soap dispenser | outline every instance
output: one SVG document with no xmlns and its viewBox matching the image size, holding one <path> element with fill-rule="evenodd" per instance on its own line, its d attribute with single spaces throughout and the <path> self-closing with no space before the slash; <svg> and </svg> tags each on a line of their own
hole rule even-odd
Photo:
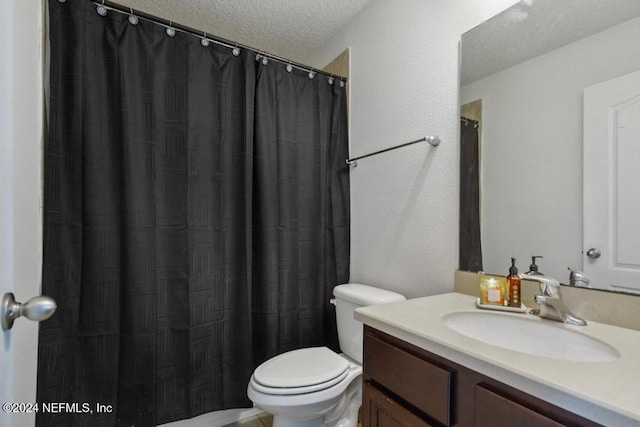
<svg viewBox="0 0 640 427">
<path fill-rule="evenodd" d="M 544 276 L 544 274 L 540 273 L 537 266 L 536 261 L 537 258 L 543 258 L 543 256 L 531 256 L 532 261 L 529 267 L 529 271 L 525 273 L 529 275 L 540 276 Z"/>
<path fill-rule="evenodd" d="M 520 308 L 521 306 L 521 280 L 518 274 L 517 268 L 515 264 L 517 258 L 511 257 L 511 266 L 509 269 L 509 274 L 506 279 L 507 280 L 508 298 L 508 306 Z"/>
</svg>

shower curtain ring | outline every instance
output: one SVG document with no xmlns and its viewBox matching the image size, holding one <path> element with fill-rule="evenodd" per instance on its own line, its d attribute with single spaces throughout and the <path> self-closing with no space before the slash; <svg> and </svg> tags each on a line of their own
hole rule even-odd
<svg viewBox="0 0 640 427">
<path fill-rule="evenodd" d="M 267 65 L 269 61 L 267 57 L 267 52 L 262 53 L 262 51 L 258 51 L 255 58 L 256 61 L 261 61 L 263 65 Z"/>
<path fill-rule="evenodd" d="M 102 4 L 98 5 L 96 8 L 97 13 L 101 16 L 103 16 L 103 17 L 107 15 L 108 11 L 107 7 L 105 7 L 104 2 L 104 0 L 102 0 Z"/>
<path fill-rule="evenodd" d="M 201 44 L 204 48 L 205 47 L 209 46 L 209 39 L 208 41 L 206 32 L 202 33 L 204 34 L 202 38 L 201 39 Z"/>
<path fill-rule="evenodd" d="M 133 25 L 137 25 L 139 21 L 138 17 L 137 16 L 136 17 L 132 8 L 130 8 L 130 16 L 128 17 L 128 21 Z"/>
<path fill-rule="evenodd" d="M 176 35 L 176 31 L 175 28 L 172 27 L 172 21 L 169 21 L 169 25 L 166 29 L 166 33 L 169 37 L 173 37 Z"/>
</svg>

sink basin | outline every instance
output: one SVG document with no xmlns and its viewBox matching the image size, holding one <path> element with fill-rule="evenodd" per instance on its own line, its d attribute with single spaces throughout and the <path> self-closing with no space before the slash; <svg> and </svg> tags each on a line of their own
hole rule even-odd
<svg viewBox="0 0 640 427">
<path fill-rule="evenodd" d="M 463 335 L 501 348 L 529 354 L 563 360 L 585 362 L 605 362 L 617 360 L 620 356 L 616 349 L 603 342 L 572 329 L 564 324 L 542 319 L 490 312 L 456 312 L 445 315 L 442 320 L 444 324 L 453 330 Z"/>
</svg>

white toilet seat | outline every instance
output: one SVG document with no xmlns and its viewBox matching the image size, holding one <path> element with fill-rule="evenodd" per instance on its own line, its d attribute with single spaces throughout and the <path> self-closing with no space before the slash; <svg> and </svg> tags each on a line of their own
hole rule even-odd
<svg viewBox="0 0 640 427">
<path fill-rule="evenodd" d="M 314 347 L 290 351 L 271 358 L 258 367 L 251 378 L 251 384 L 255 390 L 265 394 L 284 395 L 306 394 L 323 390 L 331 387 L 343 381 L 348 374 L 349 362 L 345 359 L 326 347 Z"/>
<path fill-rule="evenodd" d="M 320 390 L 313 392 L 294 394 L 283 394 L 281 390 L 277 390 L 267 387 L 268 392 L 263 392 L 257 389 L 259 386 L 252 375 L 247 388 L 248 396 L 256 405 L 268 412 L 276 414 L 287 408 L 287 412 L 294 411 L 301 411 L 306 413 L 310 408 L 319 408 L 336 399 L 355 381 L 358 381 L 357 389 L 361 388 L 362 365 L 349 359 L 345 356 L 341 354 L 340 356 L 348 360 L 349 365 L 345 377 L 333 385 Z"/>
<path fill-rule="evenodd" d="M 251 381 L 251 385 L 255 390 L 265 394 L 278 395 L 292 395 L 312 393 L 329 388 L 339 383 L 345 379 L 349 370 L 345 370 L 341 375 L 327 382 L 323 383 L 299 387 L 287 387 L 277 388 L 264 386 L 258 382 L 252 376 Z"/>
</svg>

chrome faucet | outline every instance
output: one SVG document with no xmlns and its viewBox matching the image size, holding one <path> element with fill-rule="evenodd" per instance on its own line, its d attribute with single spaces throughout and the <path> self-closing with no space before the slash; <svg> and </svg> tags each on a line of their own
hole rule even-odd
<svg viewBox="0 0 640 427">
<path fill-rule="evenodd" d="M 568 324 L 582 326 L 587 325 L 586 321 L 576 316 L 565 306 L 560 297 L 560 283 L 555 279 L 545 276 L 522 274 L 522 278 L 526 280 L 535 281 L 539 283 L 541 294 L 534 296 L 534 300 L 540 307 L 538 315 L 541 317 L 563 322 Z"/>
<path fill-rule="evenodd" d="M 571 267 L 568 267 L 568 270 L 570 270 L 570 286 L 589 287 L 589 277 L 584 273 L 580 271 L 572 269 Z"/>
</svg>

